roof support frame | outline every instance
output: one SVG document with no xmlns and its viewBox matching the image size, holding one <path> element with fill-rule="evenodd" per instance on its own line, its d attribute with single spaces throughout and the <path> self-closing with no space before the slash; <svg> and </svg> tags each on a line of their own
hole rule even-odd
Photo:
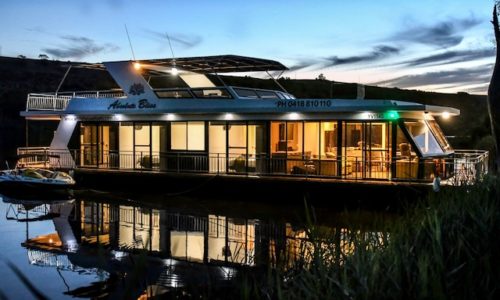
<svg viewBox="0 0 500 300">
<path fill-rule="evenodd" d="M 274 79 L 273 80 L 278 86 L 282 91 L 289 94 L 289 92 L 278 82 L 276 78 L 269 73 L 269 71 L 266 71 L 266 72 L 270 78 Z M 278 78 L 283 74 L 284 70 L 278 75 L 277 79 Z"/>
</svg>

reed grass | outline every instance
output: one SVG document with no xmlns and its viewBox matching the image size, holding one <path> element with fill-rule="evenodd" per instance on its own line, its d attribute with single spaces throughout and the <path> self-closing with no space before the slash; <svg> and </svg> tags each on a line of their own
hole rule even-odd
<svg viewBox="0 0 500 300">
<path fill-rule="evenodd" d="M 373 233 L 357 230 L 333 230 L 328 233 L 316 226 L 309 211 L 307 238 L 293 258 L 283 252 L 273 271 L 272 286 L 259 287 L 261 293 L 248 291 L 255 283 L 246 283 L 241 298 L 288 299 L 500 299 L 500 179 L 493 177 L 488 177 L 478 184 L 444 189 L 440 192 L 430 195 L 408 210 L 399 221 L 388 223 L 381 232 Z"/>
</svg>

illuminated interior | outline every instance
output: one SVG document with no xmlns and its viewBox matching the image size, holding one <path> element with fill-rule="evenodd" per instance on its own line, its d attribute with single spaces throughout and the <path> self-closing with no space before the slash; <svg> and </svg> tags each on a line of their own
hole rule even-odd
<svg viewBox="0 0 500 300">
<path fill-rule="evenodd" d="M 430 178 L 432 172 L 428 170 L 418 170 L 421 160 L 428 157 L 443 156 L 453 151 L 435 120 L 405 120 L 400 122 L 396 113 L 395 120 L 375 121 L 341 121 L 337 120 L 313 121 L 219 121 L 215 122 L 197 121 L 147 122 L 81 123 L 80 138 L 80 162 L 82 166 L 105 168 L 138 169 L 153 169 L 179 171 L 221 173 L 254 173 L 325 176 L 330 177 L 380 179 L 403 178 L 407 179 Z M 431 164 L 425 160 L 426 168 L 432 168 Z"/>
</svg>

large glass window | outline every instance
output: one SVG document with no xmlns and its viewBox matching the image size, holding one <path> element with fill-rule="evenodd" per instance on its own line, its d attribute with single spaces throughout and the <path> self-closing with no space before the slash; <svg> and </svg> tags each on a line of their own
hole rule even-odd
<svg viewBox="0 0 500 300">
<path fill-rule="evenodd" d="M 261 122 L 257 122 L 248 124 L 248 172 L 264 172 L 265 162 L 261 159 L 265 158 L 266 154 L 267 145 L 266 140 L 267 136 L 265 123 Z"/>
<path fill-rule="evenodd" d="M 171 122 L 171 150 L 197 151 L 205 151 L 205 125 L 203 121 L 195 121 L 191 122 Z"/>
<path fill-rule="evenodd" d="M 187 129 L 187 150 L 194 151 L 201 151 L 205 150 L 205 126 L 204 122 L 200 121 L 202 122 L 188 122 Z"/>
<path fill-rule="evenodd" d="M 304 155 L 306 159 L 319 159 L 319 122 L 306 122 L 304 125 Z"/>
<path fill-rule="evenodd" d="M 321 122 L 321 159 L 337 159 L 337 143 L 338 127 L 337 129 L 338 123 L 335 121 L 331 122 Z"/>
<path fill-rule="evenodd" d="M 247 128 L 246 124 L 242 123 L 228 123 L 229 130 L 228 139 L 229 163 L 229 167 L 230 171 L 237 172 L 246 172 L 247 150 Z"/>
<path fill-rule="evenodd" d="M 452 149 L 440 127 L 435 120 L 428 120 L 427 122 L 430 128 L 436 139 L 444 151 L 451 151 Z"/>
<path fill-rule="evenodd" d="M 303 127 L 303 122 L 271 122 L 271 153 L 275 156 L 284 157 L 288 154 L 288 157 L 300 158 L 302 157 Z"/>
<path fill-rule="evenodd" d="M 226 135 L 227 127 L 225 123 L 214 122 L 210 122 L 209 131 L 209 152 L 210 156 L 209 161 L 209 170 L 214 173 L 226 171 Z"/>
<path fill-rule="evenodd" d="M 132 122 L 121 122 L 119 129 L 119 154 L 120 158 L 119 162 L 120 168 L 134 168 L 135 166 L 133 155 L 134 147 L 134 128 Z"/>
<path fill-rule="evenodd" d="M 81 162 L 80 162 L 82 166 L 93 166 L 97 165 L 98 157 L 97 155 L 98 141 L 97 133 L 98 129 L 97 125 L 83 124 L 81 126 L 81 137 L 80 139 L 82 155 L 81 156 Z"/>
<path fill-rule="evenodd" d="M 270 149 L 273 156 L 274 157 L 286 157 L 286 122 L 272 122 L 271 125 L 271 140 L 270 145 L 271 149 Z"/>
<path fill-rule="evenodd" d="M 363 152 L 365 148 L 366 139 L 364 135 L 365 133 L 363 129 L 364 123 L 353 123 L 343 122 L 343 134 L 342 138 L 343 152 L 343 156 L 342 169 L 343 175 L 354 177 L 362 177 L 364 173 L 364 154 Z"/>
<path fill-rule="evenodd" d="M 174 122 L 172 123 L 171 124 L 171 149 L 174 150 L 187 150 L 187 123 L 185 122 Z"/>
<path fill-rule="evenodd" d="M 391 176 L 401 179 L 405 178 L 406 179 L 411 178 L 416 180 L 418 173 L 418 157 L 415 151 L 405 135 L 398 125 L 396 135 L 396 155 L 395 159 L 396 163 L 395 167 L 397 172 Z"/>
<path fill-rule="evenodd" d="M 366 123 L 365 128 L 366 132 L 365 134 L 366 138 L 365 145 L 365 157 L 366 161 L 365 170 L 365 177 L 372 178 L 389 178 L 390 161 L 391 161 L 390 155 L 391 147 L 391 123 L 377 122 Z"/>
<path fill-rule="evenodd" d="M 413 139 L 423 155 L 444 154 L 443 149 L 439 145 L 439 144 L 424 120 L 419 120 L 417 121 L 405 121 L 405 125 L 410 133 Z"/>
<path fill-rule="evenodd" d="M 117 152 L 118 129 L 117 124 L 89 124 L 81 123 L 81 134 L 80 138 L 81 148 L 81 165 L 85 166 L 110 167 L 118 167 Z"/>
<path fill-rule="evenodd" d="M 198 98 L 232 98 L 228 91 L 226 89 L 220 88 L 199 88 L 197 89 L 193 89 L 191 90 L 197 99 Z"/>
<path fill-rule="evenodd" d="M 146 156 L 149 157 L 150 153 L 151 140 L 150 131 L 150 123 L 134 123 L 134 135 L 135 143 L 134 148 L 137 158 L 141 158 Z"/>
<path fill-rule="evenodd" d="M 303 122 L 287 122 L 286 130 L 286 134 L 287 138 L 286 137 L 287 149 L 287 157 L 290 158 L 302 159 L 303 137 Z"/>
</svg>

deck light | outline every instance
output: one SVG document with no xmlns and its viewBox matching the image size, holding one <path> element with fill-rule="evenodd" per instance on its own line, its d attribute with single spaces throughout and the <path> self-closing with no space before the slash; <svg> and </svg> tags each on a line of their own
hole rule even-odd
<svg viewBox="0 0 500 300">
<path fill-rule="evenodd" d="M 167 115 L 166 113 L 166 118 L 168 121 L 172 121 L 176 119 L 176 118 L 175 114 L 169 113 Z"/>
<path fill-rule="evenodd" d="M 384 116 L 386 119 L 395 120 L 399 119 L 399 113 L 396 111 L 390 110 L 392 111 L 387 111 L 384 115 Z"/>
<path fill-rule="evenodd" d="M 446 120 L 450 118 L 450 113 L 448 111 L 444 111 L 441 116 L 442 118 L 442 119 Z"/>
<path fill-rule="evenodd" d="M 224 117 L 226 121 L 227 120 L 233 120 L 234 117 L 232 113 L 226 113 Z"/>
<path fill-rule="evenodd" d="M 136 62 L 133 64 L 135 69 L 138 70 L 140 70 L 142 66 L 141 65 L 139 62 Z"/>
<path fill-rule="evenodd" d="M 299 114 L 295 112 L 292 112 L 288 114 L 288 118 L 291 120 L 297 120 L 301 117 L 300 116 Z"/>
<path fill-rule="evenodd" d="M 175 76 L 178 75 L 178 71 L 179 72 L 177 68 L 174 66 L 173 68 L 172 66 L 171 73 L 171 74 Z"/>
<path fill-rule="evenodd" d="M 76 119 L 76 116 L 71 114 L 72 115 L 67 115 L 63 118 L 67 121 L 76 121 L 77 117 Z"/>
</svg>

